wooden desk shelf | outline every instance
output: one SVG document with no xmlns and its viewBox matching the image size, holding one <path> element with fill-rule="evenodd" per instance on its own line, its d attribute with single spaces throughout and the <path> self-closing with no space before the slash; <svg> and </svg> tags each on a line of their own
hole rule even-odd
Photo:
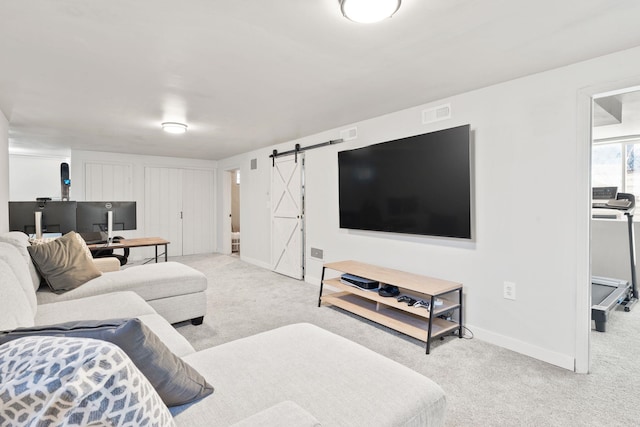
<svg viewBox="0 0 640 427">
<path fill-rule="evenodd" d="M 462 308 L 462 284 L 375 266 L 355 261 L 341 261 L 323 265 L 322 279 L 318 303 L 319 307 L 324 304 L 335 306 L 425 342 L 428 355 L 432 338 L 451 333 L 457 329 L 459 338 L 463 337 Z M 415 299 L 430 301 L 429 308 L 407 306 L 406 302 L 398 302 L 395 297 L 382 297 L 375 291 L 370 291 L 343 284 L 338 277 L 325 279 L 326 269 L 354 275 L 379 282 L 381 287 L 385 284 L 398 286 L 401 295 L 407 295 Z M 459 321 L 448 320 L 439 316 L 458 310 Z M 323 294 L 325 284 L 339 291 Z M 435 306 L 436 297 L 444 302 L 441 306 Z"/>
</svg>

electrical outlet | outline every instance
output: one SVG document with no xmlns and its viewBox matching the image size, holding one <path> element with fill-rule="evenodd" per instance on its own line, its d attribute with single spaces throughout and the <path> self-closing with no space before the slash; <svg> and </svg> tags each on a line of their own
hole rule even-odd
<svg viewBox="0 0 640 427">
<path fill-rule="evenodd" d="M 512 282 L 509 282 L 505 281 L 503 291 L 504 295 L 503 295 L 505 299 L 516 300 L 516 284 Z"/>
</svg>

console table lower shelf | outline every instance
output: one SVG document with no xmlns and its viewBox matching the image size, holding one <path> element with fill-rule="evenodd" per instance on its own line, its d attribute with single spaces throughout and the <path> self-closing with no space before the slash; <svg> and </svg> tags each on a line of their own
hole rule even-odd
<svg viewBox="0 0 640 427">
<path fill-rule="evenodd" d="M 340 292 L 329 295 L 322 296 L 323 302 L 333 305 L 377 323 L 390 327 L 397 331 L 427 343 L 428 329 L 427 319 L 407 313 L 388 307 L 379 307 L 378 303 L 372 301 L 366 300 L 349 293 Z M 459 324 L 435 317 L 432 322 L 432 328 L 431 339 L 452 332 L 459 328 Z"/>
<path fill-rule="evenodd" d="M 412 274 L 353 261 L 343 261 L 324 264 L 318 306 L 325 305 L 334 306 L 422 341 L 426 343 L 426 353 L 429 354 L 431 339 L 456 332 L 461 339 L 463 335 L 462 316 L 462 284 Z M 377 291 L 366 290 L 342 283 L 340 278 L 324 279 L 326 269 L 342 272 L 347 272 L 379 282 L 381 286 L 386 283 L 398 286 L 401 294 L 431 302 L 428 308 L 410 306 L 403 302 L 398 302 L 396 298 L 380 296 Z M 323 293 L 325 285 L 336 292 Z M 454 312 L 458 313 L 458 321 L 453 319 Z M 437 299 L 440 305 L 435 305 Z"/>
</svg>

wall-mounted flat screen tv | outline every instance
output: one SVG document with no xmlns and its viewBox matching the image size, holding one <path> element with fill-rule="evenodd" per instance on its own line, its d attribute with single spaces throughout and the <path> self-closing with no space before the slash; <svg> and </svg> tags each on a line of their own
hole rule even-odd
<svg viewBox="0 0 640 427">
<path fill-rule="evenodd" d="M 357 149 L 338 152 L 339 178 L 339 206 L 340 228 L 471 239 L 471 183 L 470 124 L 447 129 L 372 145 Z"/>
</svg>

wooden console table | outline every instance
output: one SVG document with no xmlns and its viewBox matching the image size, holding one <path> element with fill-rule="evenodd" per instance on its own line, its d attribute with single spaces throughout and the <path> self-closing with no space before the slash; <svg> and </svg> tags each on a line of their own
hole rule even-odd
<svg viewBox="0 0 640 427">
<path fill-rule="evenodd" d="M 170 242 L 164 239 L 157 237 L 146 237 L 142 238 L 123 239 L 116 243 L 106 244 L 102 243 L 86 245 L 92 252 L 104 249 L 125 249 L 139 247 L 144 247 L 155 246 L 155 262 L 158 263 L 158 246 L 164 246 L 164 261 L 167 262 L 168 253 L 167 250 L 167 246 Z"/>
<path fill-rule="evenodd" d="M 431 339 L 457 330 L 459 339 L 463 337 L 462 309 L 463 300 L 461 284 L 453 282 L 381 267 L 354 261 L 342 261 L 324 264 L 318 302 L 318 308 L 323 303 L 335 306 L 418 339 L 426 343 L 426 353 L 429 354 Z M 384 297 L 379 295 L 377 291 L 370 291 L 342 283 L 339 277 L 325 279 L 326 269 L 350 274 L 379 282 L 381 286 L 385 284 L 398 286 L 401 295 L 406 295 L 418 300 L 430 301 L 429 308 L 409 306 L 406 302 L 398 302 L 396 297 Z M 338 289 L 338 292 L 323 294 L 324 284 Z M 458 310 L 458 321 L 454 320 L 452 314 Z M 443 302 L 436 306 L 436 298 Z"/>
</svg>

